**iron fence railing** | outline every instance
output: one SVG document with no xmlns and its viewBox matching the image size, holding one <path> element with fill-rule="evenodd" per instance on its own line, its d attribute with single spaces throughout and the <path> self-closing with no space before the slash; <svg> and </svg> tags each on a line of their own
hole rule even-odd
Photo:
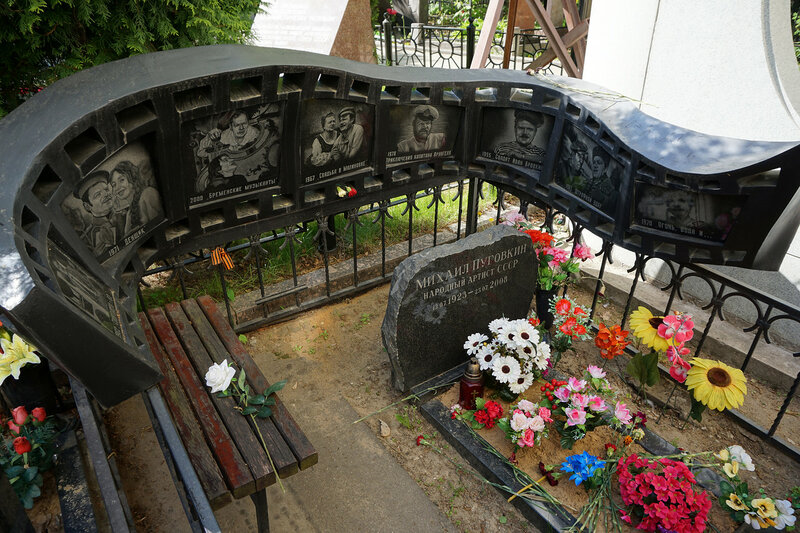
<svg viewBox="0 0 800 533">
<path fill-rule="evenodd" d="M 399 26 L 387 20 L 381 26 L 375 26 L 376 52 L 380 63 L 388 65 L 462 69 L 470 66 L 474 52 L 474 48 L 480 33 L 471 22 L 466 28 L 457 27 L 421 25 Z M 542 54 L 548 47 L 548 39 L 541 29 L 516 29 L 513 34 L 509 59 L 509 69 L 523 69 Z M 486 68 L 502 68 L 507 35 L 505 31 L 496 31 L 493 36 L 491 49 L 486 64 Z M 564 71 L 558 62 L 553 62 L 543 69 L 544 73 L 561 75 Z"/>
<path fill-rule="evenodd" d="M 226 273 L 220 264 L 217 271 L 230 320 L 239 331 L 246 331 L 366 290 L 390 280 L 394 265 L 421 248 L 414 245 L 421 237 L 414 232 L 414 212 L 419 210 L 418 202 L 434 210 L 434 228 L 439 226 L 439 206 L 446 202 L 442 192 L 449 190 L 454 193 L 449 201 L 459 203 L 454 241 L 477 229 L 478 203 L 485 183 L 496 186 L 498 198 L 494 223 L 500 222 L 504 192 L 519 196 L 523 209 L 529 202 L 545 210 L 545 226 L 552 227 L 556 217 L 566 220 L 566 216 L 504 183 L 494 183 L 476 177 L 451 180 L 398 198 L 388 197 L 345 213 L 346 224 L 335 227 L 330 226 L 331 217 L 319 216 L 315 219 L 251 237 L 248 242 L 227 246 L 228 253 L 249 249 L 247 256 L 256 259 L 258 274 L 258 287 L 261 297 L 254 302 L 264 311 L 262 316 L 241 320 L 226 297 Z M 779 321 L 800 324 L 800 307 L 781 300 L 747 284 L 718 272 L 696 264 L 680 264 L 636 253 L 634 264 L 628 271 L 633 278 L 623 310 L 622 327 L 632 308 L 640 283 L 646 281 L 646 267 L 653 261 L 660 261 L 668 273 L 668 279 L 661 289 L 669 294 L 664 314 L 669 313 L 676 299 L 686 299 L 686 286 L 692 283 L 705 283 L 710 296 L 699 306 L 708 313 L 703 331 L 691 342 L 694 355 L 699 355 L 708 341 L 713 324 L 718 320 L 725 320 L 730 302 L 734 300 L 751 302 L 755 319 L 741 329 L 752 336 L 749 348 L 737 365 L 746 372 L 758 347 L 773 343 L 770 331 Z M 800 385 L 799 372 L 785 394 L 779 411 L 752 420 L 735 410 L 726 411 L 734 421 L 800 460 L 800 450 L 776 433 Z M 302 235 L 316 240 L 323 258 L 324 290 L 313 296 L 300 280 L 295 247 Z M 272 294 L 260 273 L 270 260 L 262 245 L 274 241 L 281 242 L 281 248 L 289 250 L 292 274 L 290 287 Z M 360 249 L 356 227 L 367 224 L 378 226 L 381 238 L 379 267 L 366 276 L 361 266 Z M 386 220 L 391 217 L 390 207 L 403 206 L 401 216 L 407 217 L 407 247 L 399 258 L 387 259 Z M 184 277 L 191 271 L 186 267 L 209 258 L 210 251 L 202 250 L 184 257 L 171 259 L 149 269 L 142 281 L 145 285 L 149 276 L 166 272 L 179 278 L 184 297 L 188 297 Z M 341 262 L 347 264 L 349 282 L 334 284 L 331 278 L 330 248 L 335 245 L 337 237 L 342 240 L 346 237 L 352 241 L 351 257 Z M 612 262 L 613 244 L 604 240 L 597 256 L 601 259 L 591 309 L 591 317 L 597 311 L 598 299 L 608 265 Z M 571 221 L 572 242 L 580 241 L 583 228 L 579 222 Z M 280 299 L 284 302 L 270 311 L 267 305 Z M 441 244 L 435 232 L 430 247 Z M 800 350 L 793 351 L 794 357 L 800 357 Z"/>
</svg>

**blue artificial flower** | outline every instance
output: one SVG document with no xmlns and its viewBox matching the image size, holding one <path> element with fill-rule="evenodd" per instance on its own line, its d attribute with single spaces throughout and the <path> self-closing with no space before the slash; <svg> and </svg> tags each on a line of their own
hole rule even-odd
<svg viewBox="0 0 800 533">
<path fill-rule="evenodd" d="M 605 466 L 606 461 L 600 459 L 585 451 L 581 454 L 578 454 L 567 457 L 561 466 L 561 470 L 565 472 L 570 472 L 574 474 L 569 478 L 579 486 L 582 482 L 591 478 L 596 470 Z"/>
</svg>

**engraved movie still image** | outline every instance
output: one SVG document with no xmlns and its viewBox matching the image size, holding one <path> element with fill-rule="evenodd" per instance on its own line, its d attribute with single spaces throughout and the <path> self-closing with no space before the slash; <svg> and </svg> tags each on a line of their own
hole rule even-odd
<svg viewBox="0 0 800 533">
<path fill-rule="evenodd" d="M 261 106 L 232 111 L 219 115 L 193 121 L 189 127 L 187 146 L 191 152 L 194 165 L 194 174 L 189 173 L 190 185 L 189 206 L 250 194 L 278 184 L 281 119 L 281 107 L 277 104 L 267 104 Z"/>
<path fill-rule="evenodd" d="M 459 130 L 461 112 L 459 108 L 448 106 L 435 107 L 430 105 L 423 105 L 411 106 L 404 105 L 392 107 L 389 112 L 389 123 L 393 126 L 388 129 L 387 164 L 399 163 L 424 159 L 452 157 L 454 144 Z"/>
<path fill-rule="evenodd" d="M 89 247 L 100 262 L 106 261 L 122 249 L 143 236 L 163 219 L 164 214 L 161 198 L 157 187 L 149 154 L 142 143 L 136 142 L 122 149 L 107 159 L 80 181 L 69 196 L 62 203 L 62 210 L 80 237 Z"/>
<path fill-rule="evenodd" d="M 620 191 L 623 169 L 604 148 L 595 143 L 569 123 L 565 123 L 559 155 L 554 174 L 555 182 L 572 194 L 613 217 Z"/>
<path fill-rule="evenodd" d="M 648 228 L 714 241 L 724 242 L 741 212 L 746 197 L 735 195 L 713 195 L 683 190 L 671 189 L 645 183 L 636 183 L 635 192 L 635 223 Z"/>
<path fill-rule="evenodd" d="M 122 338 L 122 332 L 115 302 L 111 290 L 93 277 L 76 261 L 52 242 L 48 240 L 48 255 L 50 267 L 60 290 L 69 301 L 88 315 L 100 325 L 118 337 Z"/>
<path fill-rule="evenodd" d="M 553 118 L 545 114 L 527 110 L 504 108 L 484 108 L 483 113 L 483 129 L 480 142 L 480 157 L 504 163 L 516 165 L 540 172 L 545 159 L 546 151 L 553 125 Z"/>
<path fill-rule="evenodd" d="M 356 104 L 351 102 L 331 99 L 309 100 L 303 104 L 301 116 L 302 140 L 302 167 L 303 183 L 308 184 L 340 174 L 354 171 L 368 166 L 368 160 L 372 145 L 373 121 L 374 113 L 372 106 Z"/>
</svg>

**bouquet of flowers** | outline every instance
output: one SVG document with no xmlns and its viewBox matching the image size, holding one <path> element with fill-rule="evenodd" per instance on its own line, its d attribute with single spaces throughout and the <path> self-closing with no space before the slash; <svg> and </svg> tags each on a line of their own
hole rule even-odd
<svg viewBox="0 0 800 533">
<path fill-rule="evenodd" d="M 552 348 L 555 353 L 550 366 L 554 368 L 562 354 L 571 347 L 574 340 L 584 340 L 591 337 L 588 331 L 590 320 L 587 312 L 568 297 L 560 297 L 556 295 L 550 299 L 550 310 L 554 317 L 553 323 L 556 329 L 551 341 Z"/>
<path fill-rule="evenodd" d="M 553 422 L 550 410 L 527 400 L 522 400 L 509 408 L 509 416 L 498 420 L 497 425 L 518 448 L 531 447 L 540 444 L 542 438 L 548 436 L 547 424 Z"/>
<path fill-rule="evenodd" d="M 590 365 L 584 373 L 584 379 L 570 377 L 565 384 L 558 387 L 541 404 L 551 410 L 555 426 L 561 436 L 561 446 L 570 450 L 575 442 L 597 427 L 607 424 L 603 416 L 604 412 L 611 414 L 611 422 L 615 427 L 622 428 L 630 426 L 634 421 L 625 403 L 616 402 L 612 403 L 613 392 L 609 383 L 605 378 L 607 374 L 601 368 Z"/>
<path fill-rule="evenodd" d="M 25 508 L 29 509 L 33 507 L 33 500 L 40 495 L 43 482 L 41 473 L 53 467 L 53 455 L 55 450 L 56 424 L 52 418 L 48 418 L 45 409 L 41 407 L 34 408 L 29 414 L 24 406 L 19 406 L 11 410 L 12 417 L 1 426 L 8 431 L 5 439 L 0 440 L 0 468 L 8 478 L 17 495 Z"/>
<path fill-rule="evenodd" d="M 469 336 L 464 346 L 469 357 L 477 357 L 481 370 L 486 372 L 488 376 L 510 392 L 509 399 L 513 399 L 528 389 L 547 367 L 551 354 L 549 345 L 542 341 L 539 331 L 526 319 L 511 320 L 501 318 L 491 321 L 488 327 L 491 333 L 491 339 L 482 333 L 475 333 Z"/>
<path fill-rule="evenodd" d="M 734 520 L 740 523 L 744 522 L 756 529 L 771 527 L 780 530 L 794 525 L 796 521 L 795 511 L 792 498 L 776 499 L 767 496 L 762 488 L 758 493 L 751 492 L 747 483 L 740 478 L 740 471 L 754 471 L 755 469 L 751 458 L 740 445 L 732 445 L 715 454 L 719 467 L 726 479 L 720 483 L 720 505 L 727 511 Z"/>
<path fill-rule="evenodd" d="M 561 464 L 561 472 L 573 473 L 569 479 L 574 481 L 576 486 L 580 486 L 585 480 L 588 483 L 583 487 L 588 490 L 598 488 L 602 481 L 602 471 L 606 464 L 605 461 L 584 451 L 583 453 L 570 456 Z"/>
<path fill-rule="evenodd" d="M 493 428 L 500 421 L 504 411 L 502 407 L 498 402 L 481 398 L 475 398 L 476 410 L 471 410 L 463 409 L 458 403 L 454 404 L 450 409 L 452 419 L 457 419 L 469 423 L 473 429 Z"/>
<path fill-rule="evenodd" d="M 0 322 L 0 386 L 10 376 L 15 379 L 19 379 L 21 368 L 28 364 L 33 364 L 40 363 L 40 358 L 35 352 L 35 348 L 28 344 L 18 335 L 11 333 L 3 327 L 2 322 Z"/>
<path fill-rule="evenodd" d="M 534 248 L 538 261 L 538 283 L 540 288 L 544 290 L 551 290 L 555 287 L 562 286 L 576 279 L 580 262 L 595 257 L 589 247 L 579 243 L 574 246 L 571 255 L 567 248 L 567 242 L 557 240 L 555 236 L 528 222 L 525 217 L 517 213 L 506 218 L 504 224 L 513 226 L 520 231 L 530 236 L 533 242 Z"/>
<path fill-rule="evenodd" d="M 622 520 L 641 530 L 654 532 L 659 525 L 664 530 L 682 533 L 701 533 L 705 530 L 707 517 L 712 503 L 705 491 L 695 492 L 694 487 L 696 482 L 693 474 L 683 462 L 666 458 L 649 461 L 634 453 L 619 459 L 617 469 L 619 476 L 620 492 L 623 502 L 630 507 L 628 511 L 621 511 Z"/>
</svg>

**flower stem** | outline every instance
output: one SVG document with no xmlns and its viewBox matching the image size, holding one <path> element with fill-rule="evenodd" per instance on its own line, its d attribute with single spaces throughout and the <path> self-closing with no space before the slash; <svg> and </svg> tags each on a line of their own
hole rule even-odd
<svg viewBox="0 0 800 533">
<path fill-rule="evenodd" d="M 276 476 L 276 479 L 283 493 L 287 492 L 286 491 L 277 472 L 273 461 L 257 422 L 256 416 L 252 413 L 250 416 L 253 422 L 254 427 L 255 427 L 262 445 L 267 456 L 272 469 Z"/>
<path fill-rule="evenodd" d="M 671 399 L 679 383 L 676 381 L 673 386 L 669 394 L 667 399 L 664 403 L 658 417 L 654 423 L 658 424 L 668 406 Z"/>
<path fill-rule="evenodd" d="M 442 388 L 450 387 L 456 383 L 455 381 L 444 384 L 428 388 L 422 391 L 418 394 L 411 394 L 378 410 L 368 414 L 354 421 L 353 424 L 361 422 L 371 417 L 387 410 L 394 406 L 412 399 L 418 399 L 420 395 Z"/>
</svg>

